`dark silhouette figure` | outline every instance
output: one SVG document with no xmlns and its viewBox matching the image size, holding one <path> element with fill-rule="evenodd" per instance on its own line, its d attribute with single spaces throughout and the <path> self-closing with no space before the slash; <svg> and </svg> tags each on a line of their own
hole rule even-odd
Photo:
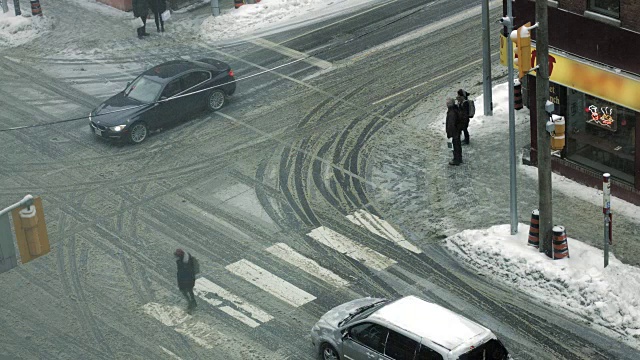
<svg viewBox="0 0 640 360">
<path fill-rule="evenodd" d="M 135 18 L 141 18 L 142 22 L 143 22 L 143 26 L 137 28 L 137 34 L 140 39 L 144 36 L 150 35 L 146 31 L 146 21 L 148 14 L 148 5 L 147 0 L 133 0 L 132 3 L 133 10 L 133 14 Z"/>
<path fill-rule="evenodd" d="M 148 0 L 149 8 L 150 6 L 152 13 L 153 11 L 156 27 L 158 32 L 164 32 L 164 21 L 161 14 L 167 10 L 167 8 L 165 0 Z"/>
<path fill-rule="evenodd" d="M 448 164 L 456 166 L 462 163 L 461 128 L 462 129 L 460 122 L 459 110 L 453 99 L 448 99 L 446 103 L 448 109 L 446 117 L 446 128 L 447 138 L 452 139 L 453 147 L 453 159 Z"/>
<path fill-rule="evenodd" d="M 464 134 L 464 138 L 463 143 L 468 145 L 470 142 L 468 128 L 470 120 L 469 112 L 470 112 L 468 99 L 469 93 L 462 89 L 459 89 L 457 93 L 458 94 L 457 99 L 456 97 L 459 109 L 459 114 L 461 118 L 461 129 Z"/>
<path fill-rule="evenodd" d="M 188 309 L 189 311 L 196 307 L 197 305 L 193 289 L 195 285 L 195 278 L 194 257 L 192 257 L 190 253 L 186 253 L 181 249 L 176 249 L 175 253 L 177 268 L 177 280 L 179 289 L 188 302 Z"/>
</svg>

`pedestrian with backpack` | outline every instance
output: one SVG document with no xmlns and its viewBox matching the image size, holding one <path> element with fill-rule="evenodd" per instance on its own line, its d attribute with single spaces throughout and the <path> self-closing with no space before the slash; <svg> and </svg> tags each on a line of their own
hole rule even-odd
<svg viewBox="0 0 640 360">
<path fill-rule="evenodd" d="M 459 109 L 459 113 L 461 117 L 461 130 L 464 135 L 464 140 L 461 142 L 467 145 L 470 143 L 468 128 L 470 120 L 474 116 L 475 112 L 475 105 L 473 100 L 468 99 L 469 93 L 462 89 L 458 89 L 457 104 Z"/>
<path fill-rule="evenodd" d="M 193 289 L 195 285 L 195 276 L 199 271 L 199 265 L 197 259 L 190 254 L 179 248 L 175 250 L 174 254 L 176 258 L 177 270 L 177 280 L 179 289 L 188 302 L 188 306 L 187 311 L 190 311 L 197 306 L 197 305 Z"/>
</svg>

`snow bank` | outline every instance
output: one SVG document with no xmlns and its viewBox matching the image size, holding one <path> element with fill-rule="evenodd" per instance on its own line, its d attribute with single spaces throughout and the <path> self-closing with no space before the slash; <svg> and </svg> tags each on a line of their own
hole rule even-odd
<svg viewBox="0 0 640 360">
<path fill-rule="evenodd" d="M 520 223 L 517 235 L 510 235 L 510 225 L 498 225 L 485 230 L 467 230 L 445 239 L 445 247 L 464 260 L 479 272 L 501 280 L 557 310 L 561 311 L 570 316 L 577 316 L 587 322 L 599 325 L 616 333 L 632 346 L 640 349 L 640 269 L 622 263 L 610 253 L 608 267 L 604 269 L 603 262 L 604 256 L 603 251 L 574 239 L 568 237 L 568 243 L 570 258 L 552 260 L 532 247 L 528 246 L 528 226 Z"/>
<path fill-rule="evenodd" d="M 15 16 L 15 12 L 12 2 L 8 2 L 9 10 L 6 14 L 0 11 L 0 49 L 5 48 L 18 46 L 28 42 L 39 36 L 52 28 L 52 22 L 45 16 L 40 16 L 32 17 L 30 13 L 31 8 L 21 8 L 23 15 L 19 16 Z"/>
</svg>

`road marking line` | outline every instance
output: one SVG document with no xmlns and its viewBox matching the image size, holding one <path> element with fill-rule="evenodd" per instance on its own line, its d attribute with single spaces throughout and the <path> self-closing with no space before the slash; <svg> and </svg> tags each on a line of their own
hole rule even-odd
<svg viewBox="0 0 640 360">
<path fill-rule="evenodd" d="M 295 307 L 298 307 L 317 298 L 295 286 L 245 259 L 241 259 L 235 263 L 225 266 L 228 270 L 238 276 L 243 278 L 254 285 Z"/>
<path fill-rule="evenodd" d="M 181 358 L 174 353 L 167 349 L 162 346 L 159 347 L 162 349 L 162 350 L 173 358 L 175 359 L 182 360 L 182 358 Z"/>
<path fill-rule="evenodd" d="M 213 294 L 233 304 L 238 308 L 249 314 L 254 319 L 264 323 L 273 319 L 273 317 L 258 307 L 249 303 L 242 298 L 231 293 L 218 285 L 203 277 L 201 277 L 196 280 L 196 284 L 194 288 L 194 293 L 205 301 L 215 306 L 222 305 L 221 301 L 213 299 L 207 297 L 208 294 Z M 220 309 L 232 316 L 232 312 L 227 312 L 220 307 Z M 243 318 L 238 318 L 238 320 L 246 323 Z M 246 316 L 243 313 L 242 316 Z"/>
<path fill-rule="evenodd" d="M 274 51 L 294 59 L 301 59 L 305 62 L 322 69 L 327 69 L 332 67 L 332 63 L 309 55 L 295 50 L 281 45 L 267 40 L 262 38 L 256 38 L 254 39 L 248 40 L 252 43 Z"/>
<path fill-rule="evenodd" d="M 344 287 L 349 285 L 349 282 L 343 279 L 330 270 L 327 269 L 321 266 L 315 261 L 304 256 L 287 245 L 283 243 L 278 243 L 266 249 L 266 250 L 275 256 L 319 279 L 338 287 Z"/>
<path fill-rule="evenodd" d="M 252 328 L 257 328 L 260 324 L 242 313 L 228 306 L 223 306 L 218 308 L 224 312 L 242 322 Z"/>
<path fill-rule="evenodd" d="M 406 249 L 417 254 L 422 253 L 420 249 L 406 240 L 403 235 L 398 232 L 386 221 L 373 214 L 370 213 L 363 209 L 359 209 L 351 215 L 347 215 L 347 218 L 353 223 Z"/>
<path fill-rule="evenodd" d="M 190 338 L 199 345 L 208 349 L 212 349 L 214 344 L 218 343 L 222 334 L 209 325 L 198 321 L 194 322 L 190 322 L 192 316 L 187 314 L 185 311 L 175 306 L 169 306 L 151 302 L 143 306 L 144 311 L 165 325 L 173 328 L 177 332 Z"/>
<path fill-rule="evenodd" d="M 322 226 L 313 230 L 309 233 L 307 235 L 319 242 L 345 255 L 363 263 L 365 265 L 379 271 L 383 270 L 397 262 L 373 250 L 354 242 L 345 236 L 326 227 Z"/>
</svg>

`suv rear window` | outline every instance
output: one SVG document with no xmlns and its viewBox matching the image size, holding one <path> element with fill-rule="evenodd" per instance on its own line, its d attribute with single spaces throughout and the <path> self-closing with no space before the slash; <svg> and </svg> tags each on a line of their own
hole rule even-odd
<svg viewBox="0 0 640 360">
<path fill-rule="evenodd" d="M 487 342 L 460 356 L 458 360 L 504 360 L 508 359 L 508 353 L 506 349 L 500 341 L 495 339 L 492 339 Z"/>
</svg>

